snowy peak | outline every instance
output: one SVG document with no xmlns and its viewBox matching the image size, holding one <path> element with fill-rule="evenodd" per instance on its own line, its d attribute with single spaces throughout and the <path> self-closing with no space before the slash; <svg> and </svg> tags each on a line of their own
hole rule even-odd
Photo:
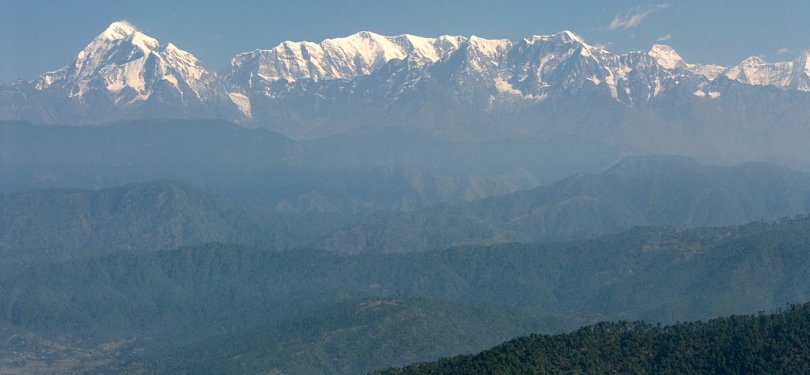
<svg viewBox="0 0 810 375">
<path fill-rule="evenodd" d="M 206 96 L 207 86 L 214 78 L 192 54 L 182 50 L 170 43 L 163 47 L 156 39 L 142 33 L 127 21 L 118 21 L 113 23 L 95 38 L 78 54 L 74 63 L 55 72 L 47 73 L 35 82 L 35 88 L 40 91 L 45 90 L 64 90 L 67 96 L 76 100 L 84 101 L 87 94 L 101 94 L 116 104 L 130 104 L 148 100 L 159 86 L 164 91 L 162 94 L 186 99 L 199 100 Z"/>
<path fill-rule="evenodd" d="M 534 35 L 528 38 L 524 38 L 522 42 L 515 45 L 512 52 L 517 52 L 517 56 L 524 55 L 522 59 L 528 59 L 527 63 L 531 65 L 538 64 L 542 67 L 549 68 L 555 65 L 566 62 L 572 58 L 583 58 L 591 60 L 598 59 L 609 54 L 608 52 L 587 43 L 580 37 L 572 32 L 565 30 L 563 31 L 549 35 Z"/>
<path fill-rule="evenodd" d="M 558 42 L 570 44 L 570 43 L 574 43 L 582 45 L 589 47 L 594 47 L 589 45 L 579 36 L 572 32 L 568 30 L 563 30 L 563 31 L 556 33 L 548 35 L 533 35 L 530 37 L 524 39 L 525 43 L 532 44 L 540 42 Z"/>
<path fill-rule="evenodd" d="M 568 30 L 564 30 L 560 32 L 551 35 L 552 38 L 556 38 L 566 42 L 574 42 L 590 47 L 592 47 L 585 42 L 581 37 L 574 33 Z"/>
<path fill-rule="evenodd" d="M 144 53 L 148 53 L 157 49 L 160 47 L 160 43 L 155 39 L 138 31 L 134 26 L 125 21 L 117 21 L 112 23 L 109 27 L 95 38 L 84 50 L 79 53 L 79 58 L 86 57 L 93 54 L 106 53 L 112 49 L 119 46 L 130 46 Z M 98 60 L 104 57 L 99 56 Z"/>
<path fill-rule="evenodd" d="M 509 82 L 528 97 L 541 99 L 558 92 L 571 93 L 595 86 L 605 90 L 613 99 L 618 99 L 617 82 L 624 77 L 626 70 L 617 59 L 617 57 L 600 48 L 589 45 L 580 37 L 568 30 L 549 35 L 535 35 L 524 39 L 511 48 L 508 55 Z"/>
<path fill-rule="evenodd" d="M 751 85 L 771 85 L 810 91 L 810 80 L 804 69 L 794 67 L 807 65 L 805 59 L 798 62 L 768 63 L 759 58 L 750 58 L 732 68 L 688 63 L 669 45 L 655 44 L 648 51 L 617 54 L 589 44 L 580 36 L 568 30 L 548 35 L 533 35 L 515 43 L 508 40 L 491 40 L 478 37 L 444 36 L 429 38 L 412 35 L 386 36 L 366 31 L 339 38 L 326 39 L 318 43 L 285 41 L 273 48 L 240 54 L 233 58 L 225 79 L 232 91 L 246 94 L 253 92 L 272 99 L 287 91 L 294 82 L 302 80 L 317 82 L 337 80 L 348 81 L 373 74 L 394 60 L 405 62 L 399 69 L 408 69 L 407 79 L 399 83 L 412 88 L 417 80 L 429 78 L 433 72 L 452 72 L 456 92 L 465 92 L 464 83 L 481 88 L 483 83 L 495 92 L 521 93 L 524 98 L 541 99 L 559 92 L 568 93 L 594 89 L 607 93 L 614 99 L 628 104 L 653 98 L 666 91 L 685 84 L 696 86 L 715 79 L 721 75 Z M 399 78 L 390 78 L 385 87 L 393 88 Z M 459 64 L 434 70 L 428 68 L 445 64 Z M 396 87 L 397 92 L 403 92 L 407 87 Z"/>
<path fill-rule="evenodd" d="M 516 41 L 445 35 L 433 38 L 407 34 L 388 36 L 366 31 L 318 42 L 285 41 L 270 49 L 255 50 L 233 56 L 229 69 L 219 76 L 207 70 L 195 56 L 170 43 L 163 44 L 126 21 L 113 22 L 76 55 L 75 61 L 34 81 L 7 87 L 5 103 L 0 103 L 0 111 L 17 116 L 27 104 L 31 114 L 51 121 L 67 114 L 80 121 L 101 121 L 95 118 L 127 118 L 130 114 L 158 117 L 214 117 L 240 120 L 289 122 L 330 119 L 336 113 L 356 111 L 368 103 L 396 109 L 398 104 L 415 105 L 431 95 L 449 95 L 453 102 L 470 104 L 493 112 L 518 110 L 544 101 L 572 97 L 605 99 L 630 106 L 652 101 L 665 101 L 682 91 L 709 100 L 741 85 L 712 84 L 719 77 L 747 85 L 772 86 L 785 90 L 810 92 L 810 53 L 791 61 L 771 63 L 754 56 L 730 67 L 687 63 L 670 45 L 654 44 L 649 50 L 617 54 L 590 44 L 568 29 L 549 35 L 535 35 Z M 286 113 L 300 109 L 305 112 L 299 116 Z"/>
<path fill-rule="evenodd" d="M 464 38 L 456 36 L 443 36 L 436 38 L 426 38 L 407 34 L 393 37 L 362 31 L 346 37 L 323 40 L 319 43 L 286 41 L 269 50 L 257 50 L 235 56 L 231 62 L 231 70 L 228 75 L 239 81 L 252 80 L 256 78 L 268 82 L 283 80 L 293 82 L 302 79 L 310 79 L 314 81 L 333 80 L 350 80 L 360 76 L 369 75 L 381 66 L 392 60 L 407 60 L 417 65 L 429 64 L 445 58 L 448 54 L 458 49 Z"/>
<path fill-rule="evenodd" d="M 682 69 L 702 77 L 709 80 L 714 80 L 716 77 L 724 72 L 726 68 L 718 65 L 707 65 L 686 63 L 679 53 L 669 46 L 661 44 L 654 44 L 646 54 L 653 58 L 659 66 L 665 69 L 670 70 Z"/>
<path fill-rule="evenodd" d="M 403 35 L 391 38 L 401 47 L 406 55 L 402 57 L 417 64 L 429 64 L 434 63 L 445 58 L 450 54 L 459 49 L 461 42 L 462 44 L 465 38 L 458 36 L 450 36 L 446 35 L 435 38 L 422 37 L 408 34 Z"/>
<path fill-rule="evenodd" d="M 654 44 L 649 51 L 648 55 L 656 60 L 657 63 L 666 69 L 673 69 L 686 66 L 685 62 L 679 54 L 674 49 L 669 46 L 660 44 Z"/>
<path fill-rule="evenodd" d="M 740 64 L 741 66 L 752 67 L 756 67 L 767 63 L 768 62 L 761 57 L 759 56 L 749 56 L 749 57 L 743 60 Z"/>
<path fill-rule="evenodd" d="M 128 22 L 123 20 L 121 21 L 116 21 L 109 25 L 110 26 L 95 39 L 119 40 L 124 39 L 130 36 L 137 32 L 136 28 Z"/>
<path fill-rule="evenodd" d="M 572 32 L 564 29 L 563 31 L 548 35 L 535 35 L 523 39 L 523 43 L 530 46 L 539 46 L 546 49 L 553 50 L 579 50 L 582 55 L 588 56 L 593 52 L 606 52 L 599 48 L 586 43 L 583 38 Z"/>
<path fill-rule="evenodd" d="M 727 78 L 751 85 L 770 86 L 775 86 L 781 88 L 787 88 L 795 86 L 794 82 L 802 76 L 794 73 L 794 66 L 797 61 L 779 62 L 770 63 L 757 56 L 753 56 L 745 59 L 738 65 L 726 69 L 723 73 Z"/>
<path fill-rule="evenodd" d="M 503 58 L 512 46 L 512 42 L 505 39 L 486 39 L 473 35 L 467 40 L 466 44 L 465 59 L 466 69 L 470 72 L 482 75 L 484 79 L 498 79 L 492 77 L 500 75 L 499 68 Z"/>
<path fill-rule="evenodd" d="M 806 52 L 795 60 L 778 62 L 769 62 L 760 57 L 755 56 L 747 58 L 738 65 L 726 69 L 722 74 L 727 78 L 751 85 L 770 86 L 774 86 L 783 89 L 791 89 L 806 92 L 810 92 L 810 53 Z"/>
</svg>

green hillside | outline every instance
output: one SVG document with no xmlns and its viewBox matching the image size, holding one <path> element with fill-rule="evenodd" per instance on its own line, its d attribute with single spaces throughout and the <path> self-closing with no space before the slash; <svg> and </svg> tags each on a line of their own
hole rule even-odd
<svg viewBox="0 0 810 375">
<path fill-rule="evenodd" d="M 479 354 L 456 357 L 408 367 L 383 371 L 378 374 L 615 374 L 797 374 L 810 372 L 810 304 L 792 306 L 787 311 L 771 315 L 732 316 L 703 322 L 678 324 L 670 326 L 655 326 L 645 323 L 602 323 L 562 335 L 534 335 L 510 341 Z"/>
<path fill-rule="evenodd" d="M 220 361 L 230 372 L 242 365 L 252 372 L 291 364 L 283 361 L 296 346 L 308 348 L 300 363 L 303 368 L 333 369 L 339 373 L 422 360 L 426 357 L 475 350 L 495 343 L 487 340 L 497 337 L 481 322 L 507 322 L 511 313 L 533 318 L 518 324 L 492 323 L 503 334 L 500 338 L 536 332 L 563 332 L 600 321 L 620 320 L 670 323 L 771 309 L 810 300 L 810 216 L 741 226 L 681 230 L 655 227 L 639 228 L 613 235 L 573 242 L 460 247 L 431 252 L 345 256 L 314 250 L 278 252 L 250 247 L 216 244 L 153 252 L 127 252 L 60 262 L 0 264 L 0 319 L 0 323 L 16 331 L 90 346 L 135 339 L 131 353 L 143 352 L 143 348 L 164 348 L 169 363 L 185 363 L 192 367 L 209 365 L 182 358 L 197 358 L 201 352 L 212 358 L 229 358 L 229 350 L 241 348 L 239 354 L 257 361 Z M 416 304 L 418 313 L 398 315 L 397 309 L 415 305 L 383 305 L 393 318 L 373 314 L 367 319 L 352 312 L 354 300 L 414 300 L 436 301 Z M 380 331 L 394 334 L 406 331 L 416 336 L 395 351 L 368 351 Z M 460 311 L 458 305 L 489 306 L 481 320 Z M 450 343 L 447 352 L 420 349 L 431 340 Z M 446 332 L 446 337 L 421 340 L 430 331 Z M 289 327 L 284 340 L 273 340 L 279 327 Z M 327 362 L 318 352 L 344 353 Z M 306 317 L 307 324 L 287 324 L 292 317 Z M 136 355 L 131 363 L 156 363 Z M 467 340 L 472 346 L 454 346 Z M 209 347 L 211 340 L 223 343 Z"/>
</svg>

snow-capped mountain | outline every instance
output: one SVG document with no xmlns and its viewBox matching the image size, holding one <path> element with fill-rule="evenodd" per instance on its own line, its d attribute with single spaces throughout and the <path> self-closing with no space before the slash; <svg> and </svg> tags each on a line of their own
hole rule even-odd
<svg viewBox="0 0 810 375">
<path fill-rule="evenodd" d="M 365 32 L 318 42 L 284 42 L 272 48 L 241 53 L 232 58 L 229 68 L 219 74 L 209 71 L 194 56 L 169 43 L 164 45 L 123 21 L 113 23 L 82 50 L 73 63 L 30 82 L 17 81 L 0 86 L 0 119 L 21 119 L 51 123 L 93 123 L 141 117 L 186 118 L 225 118 L 250 126 L 266 127 L 295 138 L 318 138 L 372 126 L 410 127 L 455 140 L 477 140 L 504 137 L 531 137 L 539 139 L 571 134 L 638 149 L 677 152 L 682 148 L 710 147 L 711 140 L 768 136 L 774 132 L 803 132 L 810 112 L 810 53 L 791 61 L 771 63 L 752 57 L 732 67 L 687 63 L 671 46 L 655 44 L 649 50 L 617 54 L 590 44 L 571 31 L 531 36 L 517 41 L 448 35 L 431 38 L 410 35 L 386 36 Z M 788 137 L 790 142 L 807 138 L 802 137 Z"/>
<path fill-rule="evenodd" d="M 254 119 L 275 125 L 274 129 L 295 137 L 319 137 L 377 123 L 417 126 L 436 134 L 452 136 L 481 132 L 482 121 L 500 122 L 499 116 L 532 111 L 544 102 L 585 95 L 625 106 L 646 103 L 667 92 L 689 86 L 690 93 L 724 69 L 685 63 L 670 47 L 658 45 L 649 51 L 619 55 L 589 44 L 572 32 L 564 31 L 550 35 L 536 35 L 516 42 L 476 37 L 441 36 L 433 39 L 417 38 L 409 35 L 386 37 L 364 32 L 345 38 L 326 40 L 318 44 L 285 42 L 270 50 L 260 50 L 235 56 L 225 77 L 230 92 L 243 98 L 248 103 Z"/>
<path fill-rule="evenodd" d="M 737 67 L 726 68 L 721 66 L 688 63 L 670 46 L 654 44 L 649 51 L 614 54 L 604 49 L 590 45 L 573 32 L 564 31 L 556 34 L 531 36 L 515 43 L 508 40 L 490 40 L 477 37 L 442 36 L 430 39 L 406 35 L 390 37 L 364 32 L 341 38 L 324 40 L 320 43 L 286 41 L 270 50 L 261 50 L 240 54 L 232 59 L 230 69 L 225 75 L 229 88 L 248 102 L 265 102 L 282 98 L 307 96 L 300 90 L 316 91 L 322 97 L 327 87 L 346 86 L 344 81 L 380 79 L 379 86 L 384 92 L 372 89 L 374 96 L 394 100 L 418 87 L 418 83 L 435 79 L 438 73 L 450 73 L 452 82 L 443 82 L 457 93 L 470 92 L 470 84 L 492 96 L 490 102 L 506 101 L 513 104 L 515 99 L 542 101 L 552 96 L 576 93 L 584 89 L 597 91 L 627 105 L 651 100 L 667 90 L 686 87 L 691 92 L 695 92 L 720 75 L 749 85 L 768 85 L 786 89 L 806 90 L 809 73 L 799 68 L 807 62 L 806 56 L 793 62 L 769 63 L 749 59 Z M 409 77 L 397 87 L 395 77 Z M 391 77 L 377 77 L 387 73 Z M 340 94 L 347 95 L 345 87 Z"/>
<path fill-rule="evenodd" d="M 542 137 L 572 131 L 571 126 L 577 127 L 579 134 L 601 132 L 616 134 L 616 128 L 641 127 L 641 122 L 674 122 L 672 113 L 681 113 L 684 122 L 697 123 L 749 107 L 742 101 L 726 102 L 719 99 L 724 95 L 735 97 L 743 91 L 747 100 L 756 100 L 758 87 L 779 89 L 802 100 L 810 74 L 805 70 L 806 56 L 787 63 L 762 63 L 754 70 L 749 60 L 738 67 L 688 63 L 670 46 L 655 44 L 647 51 L 616 54 L 588 43 L 571 31 L 563 31 L 555 34 L 531 36 L 515 42 L 471 37 L 445 36 L 429 39 L 408 36 L 387 37 L 363 32 L 344 38 L 328 39 L 320 43 L 285 42 L 269 50 L 259 50 L 235 56 L 225 76 L 229 91 L 250 103 L 252 118 L 293 137 L 321 137 L 365 126 L 393 125 L 419 128 L 442 136 L 476 138 L 508 134 L 530 134 Z M 768 100 L 778 100 L 769 93 Z"/>
<path fill-rule="evenodd" d="M 731 67 L 723 71 L 722 74 L 731 79 L 751 85 L 769 86 L 773 86 L 785 89 L 792 89 L 806 92 L 810 91 L 810 52 L 805 52 L 802 56 L 792 61 L 770 63 L 758 57 L 750 57 L 742 61 L 739 65 Z"/>
<path fill-rule="evenodd" d="M 487 82 L 496 93 L 517 95 L 527 99 L 538 100 L 556 92 L 573 92 L 589 85 L 600 87 L 617 101 L 629 104 L 657 96 L 664 88 L 681 83 L 684 78 L 693 85 L 714 80 L 720 75 L 750 85 L 761 85 L 807 91 L 806 83 L 810 75 L 807 54 L 792 62 L 767 63 L 757 58 L 749 58 L 736 67 L 687 63 L 671 46 L 654 44 L 649 51 L 618 54 L 588 44 L 573 32 L 563 31 L 557 34 L 532 36 L 515 43 L 508 40 L 489 40 L 477 37 L 443 36 L 436 38 L 425 38 L 408 35 L 389 37 L 363 31 L 345 38 L 327 39 L 319 43 L 286 41 L 269 50 L 257 50 L 235 56 L 225 77 L 231 87 L 240 91 L 257 93 L 256 87 L 262 87 L 261 95 L 271 97 L 281 92 L 289 92 L 296 81 L 306 80 L 314 83 L 335 80 L 348 81 L 376 75 L 387 63 L 402 61 L 408 62 L 407 69 L 416 71 L 439 70 L 451 64 L 464 64 L 455 74 L 459 85 L 466 81 Z M 430 74 L 410 74 L 417 79 L 426 79 Z"/>
<path fill-rule="evenodd" d="M 228 75 L 228 80 L 241 85 L 252 85 L 257 80 L 268 82 L 280 80 L 291 82 L 302 79 L 309 79 L 314 81 L 333 80 L 349 80 L 372 73 L 391 60 L 405 60 L 420 66 L 437 62 L 456 50 L 464 38 L 456 36 L 444 36 L 437 38 L 427 38 L 410 35 L 390 37 L 364 31 L 343 38 L 327 39 L 319 43 L 286 41 L 269 50 L 257 50 L 236 55 L 231 61 L 231 69 Z"/>
<path fill-rule="evenodd" d="M 686 63 L 680 55 L 670 46 L 658 44 L 654 44 L 647 53 L 650 57 L 654 58 L 661 67 L 669 70 L 684 69 L 690 72 L 704 77 L 709 80 L 713 80 L 727 68 L 717 65 L 710 65 L 692 64 Z"/>
<path fill-rule="evenodd" d="M 18 83 L 19 93 L 30 100 L 16 103 L 20 109 L 41 113 L 50 122 L 77 121 L 92 122 L 148 116 L 159 117 L 219 117 L 224 110 L 229 118 L 233 118 L 233 106 L 214 73 L 208 71 L 196 57 L 170 43 L 162 44 L 155 39 L 142 33 L 124 20 L 113 23 L 79 52 L 74 62 L 58 70 L 46 73 L 25 87 Z M 60 101 L 56 106 L 54 100 Z"/>
</svg>

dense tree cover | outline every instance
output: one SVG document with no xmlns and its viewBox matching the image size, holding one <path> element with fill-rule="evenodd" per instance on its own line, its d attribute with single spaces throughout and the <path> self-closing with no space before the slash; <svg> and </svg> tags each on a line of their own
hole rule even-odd
<svg viewBox="0 0 810 375">
<path fill-rule="evenodd" d="M 384 374 L 548 374 L 556 373 L 579 374 L 616 374 L 639 373 L 672 374 L 797 374 L 810 372 L 810 304 L 792 306 L 786 311 L 771 315 L 734 316 L 702 322 L 677 324 L 670 326 L 656 326 L 640 322 L 599 323 L 568 334 L 554 335 L 534 335 L 513 340 L 478 354 L 462 356 L 380 372 Z"/>
<path fill-rule="evenodd" d="M 274 251 L 266 249 L 216 243 L 154 252 L 124 252 L 58 262 L 0 263 L 0 325 L 18 332 L 31 332 L 46 338 L 78 339 L 85 345 L 136 338 L 135 353 L 146 347 L 165 348 L 170 357 L 135 358 L 127 363 L 161 366 L 177 362 L 192 368 L 209 364 L 194 362 L 184 351 L 214 358 L 252 358 L 268 367 L 249 367 L 252 361 L 230 363 L 227 371 L 263 371 L 272 368 L 307 368 L 273 359 L 291 355 L 285 349 L 319 347 L 300 360 L 317 368 L 345 372 L 414 361 L 483 348 L 493 336 L 486 329 L 454 330 L 454 326 L 483 327 L 481 323 L 490 319 L 512 335 L 530 334 L 532 324 L 542 324 L 541 332 L 559 332 L 605 320 L 686 321 L 768 309 L 809 300 L 810 292 L 810 216 L 738 226 L 687 230 L 648 227 L 583 241 L 489 246 L 466 246 L 430 252 L 344 256 L 318 250 Z M 344 302 L 370 299 L 390 300 L 426 299 L 437 303 L 419 303 L 412 318 L 396 319 L 397 310 L 365 320 L 368 324 L 352 332 L 357 317 Z M 414 334 L 413 348 L 371 352 L 365 344 L 379 337 L 396 337 L 404 331 Z M 448 318 L 456 308 L 443 305 L 490 305 L 493 310 L 478 317 L 460 314 L 457 321 Z M 285 340 L 275 340 L 279 327 L 298 316 L 309 316 L 306 324 L 291 324 Z M 343 364 L 328 362 L 319 353 L 337 353 L 350 359 Z M 432 340 L 448 343 L 447 349 L 416 350 Z M 510 324 L 505 310 L 535 319 Z M 447 338 L 435 339 L 424 332 L 446 332 Z M 433 325 L 419 326 L 422 315 Z M 207 340 L 218 340 L 223 346 L 205 344 Z M 477 348 L 458 344 L 464 341 L 478 344 Z M 258 336 L 238 334 L 247 331 L 258 332 Z M 407 356 L 403 353 L 420 353 L 425 356 Z M 366 357 L 349 353 L 369 353 Z M 400 352 L 402 361 L 394 361 Z"/>
<path fill-rule="evenodd" d="M 592 240 L 562 243 L 510 244 L 488 247 L 461 247 L 432 252 L 394 255 L 373 254 L 349 257 L 313 250 L 277 252 L 247 247 L 218 244 L 147 253 L 122 253 L 56 263 L 0 264 L 0 320 L 38 332 L 80 335 L 110 335 L 116 332 L 170 332 L 215 321 L 220 326 L 280 318 L 317 305 L 349 298 L 381 297 L 385 298 L 422 297 L 457 303 L 491 304 L 519 309 L 540 316 L 566 316 L 566 323 L 556 328 L 566 329 L 601 320 L 642 320 L 670 322 L 699 319 L 728 314 L 751 312 L 806 300 L 810 294 L 810 217 L 771 223 L 757 223 L 738 227 L 699 229 L 684 231 L 656 228 L 641 228 Z"/>
</svg>

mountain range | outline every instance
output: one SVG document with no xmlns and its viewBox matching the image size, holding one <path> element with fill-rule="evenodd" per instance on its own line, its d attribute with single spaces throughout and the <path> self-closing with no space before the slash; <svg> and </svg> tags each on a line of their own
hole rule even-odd
<svg viewBox="0 0 810 375">
<path fill-rule="evenodd" d="M 589 44 L 570 30 L 516 41 L 457 36 L 426 38 L 407 34 L 391 37 L 365 32 L 319 42 L 284 42 L 274 48 L 241 53 L 231 59 L 230 67 L 222 72 L 210 72 L 195 56 L 169 43 L 163 44 L 124 21 L 114 22 L 78 53 L 75 62 L 30 82 L 18 81 L 0 86 L 0 119 L 22 119 L 40 123 L 87 124 L 137 118 L 214 118 L 231 120 L 249 127 L 264 127 L 294 138 L 320 138 L 370 126 L 413 127 L 455 141 L 503 138 L 549 139 L 561 135 L 577 135 L 601 142 L 650 152 L 713 156 L 748 160 L 772 156 L 799 159 L 807 153 L 800 147 L 810 136 L 806 124 L 810 109 L 810 54 L 806 53 L 791 61 L 770 63 L 754 56 L 730 67 L 688 63 L 670 46 L 654 45 L 649 50 L 617 54 Z"/>
<path fill-rule="evenodd" d="M 321 247 L 341 253 L 382 252 L 386 253 L 424 251 L 458 245 L 573 239 L 605 234 L 636 226 L 668 225 L 688 228 L 740 224 L 756 220 L 767 220 L 810 212 L 810 175 L 767 163 L 749 163 L 728 167 L 704 165 L 681 156 L 641 156 L 627 158 L 599 173 L 593 174 L 580 174 L 534 188 L 474 201 L 440 205 L 391 216 L 377 217 L 354 226 L 337 231 L 322 241 Z"/>
<path fill-rule="evenodd" d="M 483 199 L 434 204 L 414 210 L 336 211 L 296 211 L 263 208 L 259 199 L 240 201 L 209 194 L 183 183 L 167 180 L 139 182 L 106 189 L 52 189 L 0 195 L 0 260 L 67 259 L 121 252 L 147 252 L 215 242 L 259 246 L 277 251 L 314 247 L 341 254 L 418 252 L 462 245 L 580 239 L 617 232 L 637 226 L 666 225 L 688 228 L 737 224 L 810 213 L 810 175 L 767 163 L 750 163 L 727 167 L 704 165 L 684 157 L 670 156 L 629 157 L 599 173 L 581 174 L 534 188 Z M 359 180 L 360 184 L 373 184 L 395 191 L 375 199 L 388 200 L 411 196 L 401 185 L 369 176 Z M 310 197 L 314 204 L 330 205 L 326 196 Z M 436 186 L 451 185 L 450 181 L 439 179 Z M 418 177 L 427 189 L 434 183 Z M 333 193 L 328 198 L 341 197 Z"/>
<path fill-rule="evenodd" d="M 265 129 L 248 129 L 222 120 L 137 120 L 99 126 L 38 125 L 27 122 L 0 122 L 0 194 L 67 188 L 101 189 L 157 179 L 175 180 L 227 198 L 273 210 L 288 212 L 337 212 L 357 214 L 382 210 L 408 211 L 443 202 L 473 200 L 517 191 L 560 179 L 574 173 L 595 173 L 616 162 L 618 153 L 605 145 L 575 137 L 560 137 L 543 142 L 512 140 L 472 143 L 447 141 L 412 129 L 383 128 L 363 129 L 342 135 L 315 140 L 293 140 Z"/>
<path fill-rule="evenodd" d="M 764 311 L 810 299 L 810 52 L 790 61 L 768 62 L 753 56 L 731 67 L 687 62 L 670 46 L 657 44 L 644 51 L 614 53 L 569 31 L 514 40 L 461 36 L 385 36 L 366 31 L 318 42 L 292 42 L 235 55 L 226 69 L 213 71 L 191 53 L 153 38 L 126 21 L 113 22 L 65 65 L 31 80 L 0 84 L 0 373 L 360 373 L 478 351 L 517 336 L 540 333 L 476 355 L 405 368 L 405 372 L 713 372 L 743 373 L 802 372 L 807 342 L 785 338 L 806 333 L 809 304 L 778 315 L 662 327 L 650 325 Z M 567 334 L 547 336 L 603 321 L 624 319 L 649 323 L 602 323 Z"/>
</svg>

